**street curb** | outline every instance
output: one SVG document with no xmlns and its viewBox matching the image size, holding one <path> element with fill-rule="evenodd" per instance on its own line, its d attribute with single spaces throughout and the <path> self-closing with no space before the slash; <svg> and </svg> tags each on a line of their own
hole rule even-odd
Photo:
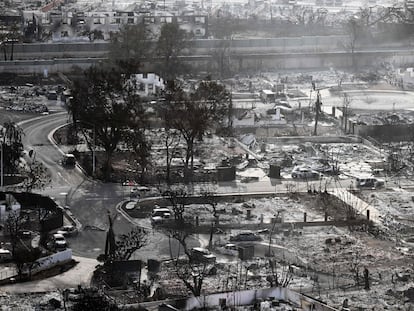
<svg viewBox="0 0 414 311">
<path fill-rule="evenodd" d="M 116 209 L 126 220 L 132 224 L 137 227 L 143 228 L 148 230 L 152 230 L 154 228 L 150 227 L 146 227 L 139 225 L 136 224 L 135 219 L 136 218 L 131 217 L 128 213 L 123 210 L 122 206 L 127 203 L 132 201 L 130 200 L 123 200 L 116 205 Z"/>
</svg>

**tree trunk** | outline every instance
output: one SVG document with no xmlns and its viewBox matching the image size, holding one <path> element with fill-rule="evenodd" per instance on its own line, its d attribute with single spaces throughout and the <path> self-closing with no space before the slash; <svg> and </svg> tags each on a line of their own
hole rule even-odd
<svg viewBox="0 0 414 311">
<path fill-rule="evenodd" d="M 106 151 L 104 169 L 104 177 L 106 181 L 109 181 L 110 179 L 111 174 L 112 170 L 112 151 Z"/>
<path fill-rule="evenodd" d="M 187 146 L 185 159 L 184 170 L 184 179 L 185 183 L 188 183 L 190 180 L 190 175 L 189 164 L 191 156 L 191 147 L 192 149 L 190 142 L 187 142 Z"/>
<path fill-rule="evenodd" d="M 13 60 L 14 48 L 14 42 L 12 42 L 11 49 L 10 61 L 11 60 Z"/>
<path fill-rule="evenodd" d="M 170 165 L 171 167 L 170 154 L 169 150 L 168 137 L 166 140 L 166 180 L 167 184 L 170 184 L 171 180 L 170 179 Z"/>
</svg>

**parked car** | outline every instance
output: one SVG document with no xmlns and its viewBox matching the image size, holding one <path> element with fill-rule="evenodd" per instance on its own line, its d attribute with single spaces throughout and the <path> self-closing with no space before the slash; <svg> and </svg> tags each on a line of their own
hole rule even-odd
<svg viewBox="0 0 414 311">
<path fill-rule="evenodd" d="M 6 249 L 0 248 L 0 262 L 7 262 L 12 260 L 12 256 L 11 251 Z"/>
<path fill-rule="evenodd" d="M 53 234 L 53 245 L 56 250 L 63 250 L 67 248 L 67 245 L 65 237 L 61 234 L 59 233 L 55 233 L 57 234 Z"/>
<path fill-rule="evenodd" d="M 76 164 L 76 159 L 74 155 L 72 154 L 64 154 L 62 162 L 63 166 L 68 167 L 74 167 Z"/>
<path fill-rule="evenodd" d="M 78 232 L 77 228 L 71 225 L 65 225 L 67 226 L 63 226 L 60 230 L 57 231 L 58 234 L 62 234 L 64 236 L 73 236 L 77 234 Z"/>
<path fill-rule="evenodd" d="M 360 187 L 360 188 L 364 187 L 369 188 L 375 188 L 384 186 L 385 182 L 383 179 L 381 179 L 374 177 L 357 177 L 356 180 L 356 187 Z"/>
<path fill-rule="evenodd" d="M 156 207 L 158 208 L 154 208 L 151 214 L 151 222 L 153 225 L 158 224 L 160 224 L 171 218 L 171 212 L 168 208 L 162 207 Z"/>
<path fill-rule="evenodd" d="M 19 237 L 23 239 L 28 239 L 32 237 L 33 233 L 32 231 L 28 230 L 22 230 L 18 232 Z"/>
<path fill-rule="evenodd" d="M 194 247 L 196 248 L 192 248 L 190 254 L 190 260 L 194 262 L 209 263 L 215 263 L 216 259 L 216 256 L 212 254 L 211 253 L 209 250 L 199 247 Z"/>
<path fill-rule="evenodd" d="M 230 241 L 238 242 L 247 241 L 261 241 L 262 239 L 260 236 L 252 232 L 243 232 L 231 237 L 230 236 Z"/>
<path fill-rule="evenodd" d="M 295 166 L 291 173 L 292 178 L 309 179 L 317 179 L 323 176 L 320 172 L 313 170 L 307 167 L 301 166 Z"/>
<path fill-rule="evenodd" d="M 141 193 L 145 193 L 151 191 L 151 189 L 145 186 L 136 186 L 138 187 L 133 187 L 130 191 L 130 197 L 133 198 L 139 198 L 141 195 Z"/>
</svg>

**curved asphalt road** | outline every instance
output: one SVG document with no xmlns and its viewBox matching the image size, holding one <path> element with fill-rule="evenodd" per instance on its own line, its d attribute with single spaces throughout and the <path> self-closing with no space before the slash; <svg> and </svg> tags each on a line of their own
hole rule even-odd
<svg viewBox="0 0 414 311">
<path fill-rule="evenodd" d="M 82 223 L 82 229 L 76 237 L 69 237 L 68 242 L 75 255 L 93 258 L 104 252 L 106 235 L 106 231 L 108 227 L 108 211 L 115 217 L 114 228 L 116 234 L 123 234 L 129 232 L 134 226 L 139 225 L 151 228 L 148 219 L 136 220 L 128 220 L 116 211 L 117 204 L 125 198 L 124 190 L 120 184 L 110 183 L 105 183 L 87 178 L 79 168 L 71 169 L 64 168 L 60 163 L 63 153 L 50 139 L 53 131 L 60 126 L 67 123 L 67 112 L 59 112 L 59 113 L 38 117 L 18 123 L 23 129 L 25 134 L 23 141 L 26 151 L 34 150 L 36 160 L 41 161 L 47 168 L 52 180 L 44 189 L 36 192 L 53 197 L 63 206 L 69 206 L 72 213 Z M 149 240 L 148 246 L 135 253 L 134 258 L 156 258 L 169 255 L 169 242 L 165 235 L 152 230 L 148 236 Z"/>
</svg>

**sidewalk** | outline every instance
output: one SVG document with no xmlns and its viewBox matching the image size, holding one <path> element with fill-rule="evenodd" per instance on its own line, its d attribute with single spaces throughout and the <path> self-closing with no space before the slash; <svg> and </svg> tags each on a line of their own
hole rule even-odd
<svg viewBox="0 0 414 311">
<path fill-rule="evenodd" d="M 72 258 L 78 262 L 76 266 L 65 272 L 56 276 L 41 280 L 5 285 L 0 287 L 0 293 L 4 292 L 16 294 L 23 293 L 30 293 L 52 291 L 57 289 L 74 288 L 79 285 L 88 286 L 90 283 L 95 266 L 98 265 L 98 261 L 95 259 L 73 256 Z"/>
<path fill-rule="evenodd" d="M 377 224 L 382 224 L 381 219 L 381 213 L 375 207 L 364 201 L 359 198 L 347 190 L 343 189 L 336 189 L 328 191 L 339 199 L 347 204 L 356 210 L 359 214 L 367 216 L 367 211 L 369 211 L 369 216 L 370 220 L 371 220 Z"/>
</svg>

